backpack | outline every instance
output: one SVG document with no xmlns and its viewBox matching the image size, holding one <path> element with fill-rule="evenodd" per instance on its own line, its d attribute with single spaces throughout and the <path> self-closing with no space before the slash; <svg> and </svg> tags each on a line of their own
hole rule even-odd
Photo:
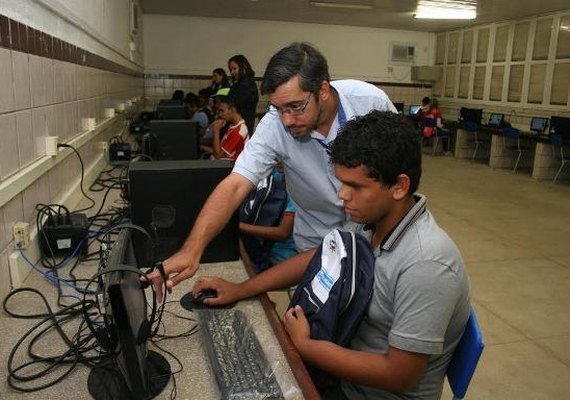
<svg viewBox="0 0 570 400">
<path fill-rule="evenodd" d="M 246 199 L 239 210 L 239 221 L 253 225 L 268 226 L 277 226 L 281 221 L 282 216 L 287 204 L 287 193 L 283 180 L 275 179 L 275 175 L 271 174 L 261 181 L 256 188 Z M 269 260 L 270 251 L 274 242 L 266 240 L 242 233 L 240 236 L 249 257 L 259 272 L 271 266 Z"/>
<path fill-rule="evenodd" d="M 289 308 L 300 304 L 309 322 L 311 339 L 328 340 L 344 347 L 348 346 L 365 314 L 373 292 L 375 259 L 371 245 L 362 235 L 334 229 L 325 236 L 322 243 L 311 260 L 307 269 L 291 300 Z M 331 376 L 313 367 L 307 366 L 317 388 L 321 391 L 338 383 L 338 379 Z"/>
</svg>

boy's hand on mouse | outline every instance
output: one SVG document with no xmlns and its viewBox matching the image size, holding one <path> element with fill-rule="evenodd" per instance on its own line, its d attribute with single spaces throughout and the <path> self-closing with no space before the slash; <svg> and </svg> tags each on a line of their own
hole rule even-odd
<svg viewBox="0 0 570 400">
<path fill-rule="evenodd" d="M 192 289 L 192 292 L 195 298 L 202 292 L 208 289 L 212 289 L 217 292 L 217 296 L 215 297 L 205 299 L 204 304 L 212 306 L 230 304 L 240 300 L 239 294 L 238 285 L 217 277 L 201 277 L 196 280 Z"/>
</svg>

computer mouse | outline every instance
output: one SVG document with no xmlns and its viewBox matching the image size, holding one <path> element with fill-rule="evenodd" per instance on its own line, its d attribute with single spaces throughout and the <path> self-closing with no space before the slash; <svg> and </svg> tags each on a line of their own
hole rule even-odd
<svg viewBox="0 0 570 400">
<path fill-rule="evenodd" d="M 197 304 L 204 304 L 204 300 L 217 297 L 217 291 L 214 289 L 206 289 L 204 290 L 198 294 L 198 296 L 193 299 L 193 302 Z"/>
</svg>

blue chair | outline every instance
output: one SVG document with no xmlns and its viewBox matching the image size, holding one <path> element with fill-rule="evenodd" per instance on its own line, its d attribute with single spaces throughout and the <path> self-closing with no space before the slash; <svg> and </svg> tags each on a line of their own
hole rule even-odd
<svg viewBox="0 0 570 400">
<path fill-rule="evenodd" d="M 505 149 L 515 153 L 518 153 L 513 170 L 514 173 L 516 173 L 519 163 L 522 157 L 523 152 L 530 151 L 530 147 L 526 146 L 522 146 L 520 140 L 520 132 L 518 128 L 508 127 L 503 130 L 503 134 Z"/>
<path fill-rule="evenodd" d="M 446 374 L 455 399 L 459 400 L 464 398 L 484 347 L 481 330 L 478 324 L 474 310 L 471 309 L 469 318 L 466 325 L 465 330 L 461 339 L 454 352 Z"/>
<path fill-rule="evenodd" d="M 570 156 L 566 156 L 564 153 L 564 141 L 562 136 L 558 134 L 553 134 L 550 138 L 551 143 L 553 151 L 553 156 L 561 162 L 560 166 L 558 170 L 553 179 L 553 183 L 557 183 L 556 182 L 566 163 L 570 162 Z"/>
<path fill-rule="evenodd" d="M 483 139 L 479 137 L 478 130 L 478 126 L 476 122 L 470 121 L 465 121 L 462 125 L 462 129 L 471 135 L 472 135 L 472 138 L 468 140 L 468 143 L 472 144 L 474 148 L 472 155 L 472 161 L 476 160 L 476 156 L 479 148 L 482 143 L 489 142 L 489 140 Z"/>
<path fill-rule="evenodd" d="M 432 155 L 435 155 L 438 145 L 440 140 L 447 140 L 447 145 L 448 151 L 450 150 L 451 140 L 451 131 L 437 127 L 437 120 L 433 118 L 422 118 L 420 125 L 420 129 L 423 135 L 423 128 L 433 128 L 434 133 L 433 138 L 434 139 L 433 146 Z"/>
</svg>

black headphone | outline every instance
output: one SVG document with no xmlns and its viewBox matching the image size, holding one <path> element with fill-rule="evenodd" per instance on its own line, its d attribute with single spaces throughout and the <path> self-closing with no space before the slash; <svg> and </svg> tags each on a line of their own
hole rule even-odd
<svg viewBox="0 0 570 400">
<path fill-rule="evenodd" d="M 115 351 L 118 344 L 118 340 L 116 331 L 111 325 L 111 321 L 106 313 L 103 314 L 103 320 L 104 326 L 100 327 L 92 322 L 86 306 L 88 302 L 83 300 L 82 307 L 85 323 L 95 338 L 98 344 L 105 350 L 110 352 Z M 106 267 L 92 276 L 86 286 L 87 289 L 94 281 L 98 281 L 98 285 L 99 289 L 105 290 L 102 276 L 113 272 L 124 271 L 134 273 L 144 277 L 146 274 L 138 268 L 128 265 L 120 264 L 112 267 Z M 154 324 L 156 317 L 156 299 L 153 295 L 153 303 L 150 320 L 146 320 L 140 328 L 137 334 L 136 343 L 141 344 L 145 342 L 151 335 L 151 329 Z M 151 244 L 152 254 L 152 259 L 154 262 L 154 242 L 152 238 L 146 230 L 140 226 L 129 223 L 123 223 L 112 228 L 106 233 L 123 228 L 132 229 L 143 233 Z M 99 310 L 104 309 L 105 305 L 99 303 L 99 298 L 97 295 L 94 302 Z M 164 277 L 164 271 L 162 264 L 158 265 L 153 264 L 148 273 L 156 267 L 160 270 Z M 148 286 L 145 282 L 140 282 L 140 288 L 143 292 L 146 305 L 146 296 L 143 289 Z M 156 332 L 158 324 L 155 329 Z"/>
</svg>

